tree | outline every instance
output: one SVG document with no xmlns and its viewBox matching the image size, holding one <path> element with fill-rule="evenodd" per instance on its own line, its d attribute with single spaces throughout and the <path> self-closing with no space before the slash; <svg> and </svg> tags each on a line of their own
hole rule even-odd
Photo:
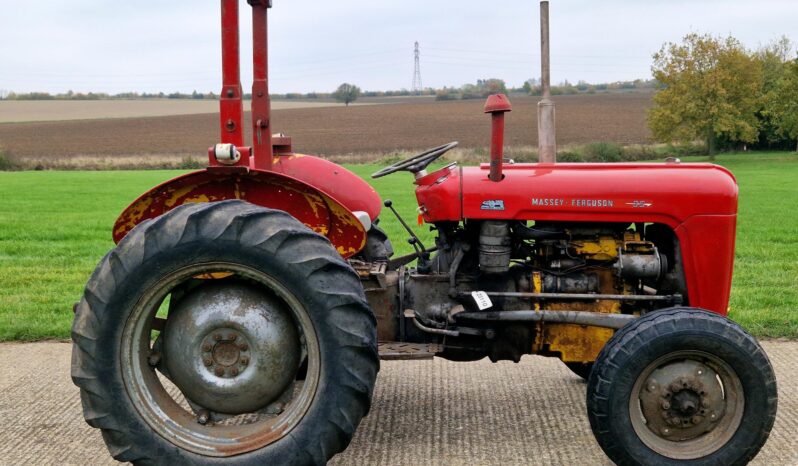
<svg viewBox="0 0 798 466">
<path fill-rule="evenodd" d="M 765 97 L 765 108 L 763 112 L 768 119 L 772 122 L 777 135 L 790 139 L 798 143 L 798 60 L 794 60 L 785 64 L 785 71 L 769 93 Z M 796 149 L 798 153 L 798 144 Z"/>
<path fill-rule="evenodd" d="M 759 122 L 757 118 L 763 81 L 762 70 L 741 43 L 732 37 L 722 39 L 707 35 L 690 34 L 684 37 L 682 44 L 666 43 L 654 57 L 653 73 L 660 86 L 654 98 L 654 105 L 649 114 L 649 124 L 655 138 L 663 142 L 706 140 L 710 154 L 713 158 L 720 141 L 749 143 L 758 140 Z"/>
<path fill-rule="evenodd" d="M 507 93 L 507 89 L 506 84 L 504 80 L 495 78 L 479 80 L 477 82 L 477 86 L 481 91 L 483 97 L 487 97 L 492 94 Z"/>
<path fill-rule="evenodd" d="M 332 97 L 337 101 L 343 103 L 347 106 L 351 103 L 357 100 L 361 93 L 361 89 L 353 84 L 344 83 L 339 86 L 335 92 L 333 92 Z"/>
<path fill-rule="evenodd" d="M 769 147 L 773 144 L 781 145 L 785 143 L 785 138 L 789 137 L 779 126 L 776 120 L 782 111 L 777 100 L 780 90 L 778 89 L 787 71 L 793 46 L 789 38 L 783 37 L 756 51 L 755 57 L 763 73 L 763 81 L 761 109 L 759 113 L 760 125 L 760 141 L 765 147 Z"/>
</svg>

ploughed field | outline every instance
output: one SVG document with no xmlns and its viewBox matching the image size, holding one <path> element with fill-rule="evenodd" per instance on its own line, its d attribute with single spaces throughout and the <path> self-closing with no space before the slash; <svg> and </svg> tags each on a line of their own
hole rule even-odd
<svg viewBox="0 0 798 466">
<path fill-rule="evenodd" d="M 117 215 L 138 195 L 155 185 L 181 173 L 177 171 L 46 172 L 0 172 L 0 336 L 0 340 L 27 340 L 68 337 L 72 316 L 72 304 L 79 299 L 83 286 L 97 262 L 112 246 L 111 229 Z M 759 337 L 798 337 L 798 217 L 794 210 L 798 203 L 798 155 L 783 153 L 723 155 L 717 162 L 732 169 L 738 179 L 741 191 L 735 275 L 730 315 Z M 416 206 L 411 177 L 404 172 L 371 182 L 384 198 L 390 198 L 409 224 L 415 225 Z M 383 212 L 381 224 L 387 231 L 399 253 L 408 253 L 407 235 L 389 212 Z M 381 165 L 355 165 L 348 167 L 365 179 Z M 416 227 L 426 242 L 432 235 L 423 227 Z"/>
<path fill-rule="evenodd" d="M 277 106 L 273 113 L 273 130 L 293 136 L 295 151 L 326 156 L 350 154 L 371 154 L 376 156 L 432 147 L 457 140 L 466 148 L 488 147 L 490 137 L 490 118 L 483 113 L 484 100 L 433 102 L 428 99 L 419 99 L 420 104 L 413 100 L 399 100 L 397 104 L 284 109 Z M 218 117 L 214 114 L 190 115 L 0 124 L 0 147 L 16 158 L 68 158 L 84 156 L 108 157 L 155 156 L 190 156 L 205 157 L 204 149 L 219 141 Z M 564 145 L 604 141 L 625 144 L 648 143 L 650 136 L 646 123 L 646 113 L 651 104 L 651 93 L 633 92 L 556 97 L 559 144 Z M 513 111 L 507 118 L 507 146 L 537 146 L 537 97 L 512 96 Z"/>
<path fill-rule="evenodd" d="M 0 101 L 0 123 L 58 121 L 118 118 L 133 118 L 210 113 L 219 113 L 218 101 L 210 100 L 176 99 L 114 99 L 112 100 L 57 100 L 23 101 Z M 280 109 L 311 108 L 334 106 L 338 105 L 331 99 L 319 99 L 315 100 L 280 100 L 272 103 L 274 110 Z M 365 103 L 381 103 L 379 101 Z"/>
</svg>

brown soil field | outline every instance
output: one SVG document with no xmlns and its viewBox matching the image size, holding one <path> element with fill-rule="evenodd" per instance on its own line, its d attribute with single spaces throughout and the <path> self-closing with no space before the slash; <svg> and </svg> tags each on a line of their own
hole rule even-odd
<svg viewBox="0 0 798 466">
<path fill-rule="evenodd" d="M 481 148 L 489 145 L 490 129 L 489 116 L 483 114 L 483 101 L 457 101 L 283 110 L 275 109 L 272 122 L 276 132 L 283 132 L 293 137 L 295 151 L 328 156 L 347 154 L 387 154 L 426 148 L 457 140 L 466 148 Z M 191 156 L 204 157 L 204 149 L 218 141 L 218 122 L 215 114 L 80 121 L 67 121 L 0 124 L 0 147 L 16 158 L 58 159 L 85 156 L 117 157 L 150 156 Z M 651 105 L 651 93 L 628 93 L 569 96 L 556 97 L 558 144 L 565 145 L 603 141 L 624 144 L 641 144 L 651 142 L 645 114 Z M 507 116 L 506 145 L 516 147 L 537 146 L 537 97 L 513 97 L 513 112 Z"/>
<path fill-rule="evenodd" d="M 220 105 L 216 100 L 160 99 L 151 100 L 109 100 L 87 101 L 0 101 L 0 123 L 58 121 L 121 118 L 130 118 L 217 113 Z M 277 100 L 272 103 L 274 110 L 308 108 L 331 107 L 342 105 L 330 100 L 300 101 Z M 352 105 L 368 105 L 386 102 L 364 99 Z"/>
</svg>

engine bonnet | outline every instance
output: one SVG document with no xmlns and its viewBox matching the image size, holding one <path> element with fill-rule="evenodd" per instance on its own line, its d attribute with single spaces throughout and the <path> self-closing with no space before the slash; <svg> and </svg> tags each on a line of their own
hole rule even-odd
<svg viewBox="0 0 798 466">
<path fill-rule="evenodd" d="M 457 221 L 465 219 L 506 219 L 564 221 L 653 222 L 664 223 L 675 227 L 693 215 L 735 215 L 737 211 L 738 186 L 732 174 L 725 168 L 710 164 L 506 164 L 504 171 L 505 178 L 499 183 L 488 180 L 489 166 L 457 168 L 448 167 L 418 180 L 417 196 L 425 219 L 429 223 L 441 221 Z M 452 199 L 461 199 L 459 205 Z"/>
</svg>

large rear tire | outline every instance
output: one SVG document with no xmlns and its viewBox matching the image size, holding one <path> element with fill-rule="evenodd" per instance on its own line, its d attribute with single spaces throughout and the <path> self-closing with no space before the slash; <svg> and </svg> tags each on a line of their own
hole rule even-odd
<svg viewBox="0 0 798 466">
<path fill-rule="evenodd" d="M 588 418 L 598 443 L 611 460 L 620 465 L 699 465 L 746 465 L 766 442 L 775 420 L 777 405 L 777 386 L 772 366 L 760 345 L 738 325 L 726 318 L 703 310 L 687 308 L 675 308 L 651 313 L 626 326 L 614 335 L 602 350 L 589 377 L 587 391 Z"/>
<path fill-rule="evenodd" d="M 102 260 L 88 282 L 73 325 L 72 379 L 79 388 L 86 422 L 100 430 L 113 458 L 137 464 L 323 464 L 347 447 L 361 419 L 368 413 L 379 364 L 375 317 L 369 309 L 359 279 L 325 237 L 315 233 L 288 214 L 237 201 L 181 206 L 161 217 L 140 224 Z M 175 367 L 191 372 L 196 365 L 198 381 L 211 380 L 214 386 L 235 390 L 235 379 L 259 368 L 258 357 L 274 364 L 289 360 L 288 375 L 296 379 L 278 400 L 269 394 L 271 404 L 250 415 L 246 403 L 227 406 L 220 401 L 230 397 L 206 397 L 206 405 L 216 403 L 229 414 L 209 413 L 185 396 L 190 408 L 166 397 L 172 392 L 160 385 L 168 376 L 183 393 Z M 206 315 L 195 310 L 206 296 L 216 297 L 231 282 L 228 292 L 250 297 L 264 296 L 263 302 L 236 308 L 250 313 L 245 316 L 227 312 L 230 303 L 213 304 L 214 319 L 230 320 L 204 337 L 183 334 L 182 323 Z M 202 290 L 203 299 L 195 299 L 181 317 L 180 341 L 201 341 L 200 350 L 188 345 L 184 351 L 167 352 L 170 315 L 195 290 Z M 278 332 L 283 341 L 292 342 L 295 357 L 284 359 L 258 337 L 259 333 Z M 293 321 L 294 331 L 279 330 L 271 317 L 280 317 L 282 327 Z M 164 301 L 168 295 L 173 300 L 163 330 Z M 242 387 L 250 387 L 264 375 L 256 372 Z M 186 364 L 182 358 L 205 357 L 198 363 Z M 163 358 L 175 358 L 180 364 L 164 364 Z M 257 312 L 272 313 L 259 321 Z M 252 305 L 266 309 L 251 313 Z M 295 349 L 301 340 L 302 353 Z M 301 372 L 298 357 L 304 359 Z"/>
</svg>

